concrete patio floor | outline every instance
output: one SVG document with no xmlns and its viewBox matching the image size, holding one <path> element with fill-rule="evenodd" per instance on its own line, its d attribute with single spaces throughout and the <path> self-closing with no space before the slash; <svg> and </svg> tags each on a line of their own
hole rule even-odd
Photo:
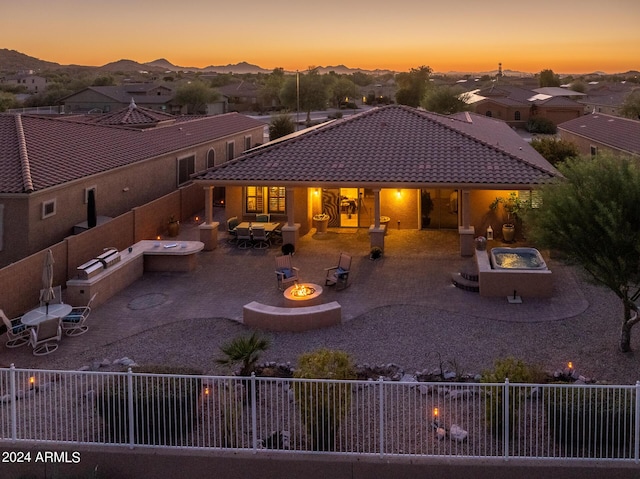
<svg viewBox="0 0 640 479">
<path fill-rule="evenodd" d="M 340 251 L 353 255 L 351 286 L 339 292 L 325 286 L 322 302 L 337 301 L 342 305 L 342 325 L 303 333 L 266 333 L 272 343 L 262 360 L 294 363 L 299 354 L 319 347 L 348 350 L 357 363 L 396 363 L 409 372 L 437 367 L 439 358 L 475 374 L 491 366 L 497 357 L 514 356 L 539 365 L 550 372 L 573 360 L 581 375 L 626 385 L 640 379 L 637 355 L 618 353 L 617 345 L 621 308 L 616 296 L 581 280 L 576 270 L 545 256 L 554 277 L 554 297 L 547 299 L 523 298 L 522 304 L 509 304 L 505 298 L 487 298 L 452 287 L 451 274 L 465 267 L 471 260 L 459 256 L 457 231 L 388 231 L 384 258 L 373 262 L 368 258 L 369 238 L 366 228 L 330 230 L 325 234 L 310 233 L 302 237 L 293 259 L 303 281 L 324 285 L 325 268 L 336 265 Z M 220 231 L 218 249 L 200 254 L 197 270 L 187 273 L 150 273 L 91 312 L 89 332 L 77 338 L 64 338 L 57 352 L 42 358 L 33 357 L 30 346 L 10 350 L 0 345 L 0 364 L 24 367 L 76 369 L 84 365 L 127 356 L 140 363 L 194 366 L 209 374 L 226 373 L 215 361 L 221 344 L 248 330 L 241 322 L 243 305 L 253 301 L 284 307 L 284 299 L 277 287 L 274 271 L 275 256 L 281 254 L 279 245 L 265 250 L 240 250 L 227 242 L 226 232 Z M 183 224 L 179 240 L 198 239 L 197 224 Z M 223 223 L 224 209 L 215 208 L 216 219 Z M 631 347 L 640 348 L 637 332 Z"/>
</svg>

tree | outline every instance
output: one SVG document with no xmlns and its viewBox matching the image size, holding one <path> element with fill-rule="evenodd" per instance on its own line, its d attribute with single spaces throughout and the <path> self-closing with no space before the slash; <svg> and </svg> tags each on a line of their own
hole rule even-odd
<svg viewBox="0 0 640 479">
<path fill-rule="evenodd" d="M 218 93 L 201 81 L 193 81 L 177 88 L 175 96 L 175 101 L 178 103 L 187 107 L 187 113 L 194 114 L 199 114 L 206 113 L 206 105 L 217 100 L 218 98 Z"/>
<path fill-rule="evenodd" d="M 115 85 L 115 82 L 113 77 L 109 75 L 104 75 L 106 76 L 102 76 L 95 78 L 92 85 L 95 86 L 111 86 Z"/>
<path fill-rule="evenodd" d="M 624 311 L 621 326 L 619 348 L 622 352 L 630 352 L 631 329 L 638 321 L 638 308 L 635 302 L 640 296 L 640 187 L 640 167 L 637 160 L 631 157 L 618 157 L 599 155 L 594 158 L 585 157 L 569 159 L 558 166 L 565 179 L 541 189 L 542 207 L 536 210 L 532 209 L 527 218 L 532 239 L 540 245 L 560 252 L 566 256 L 567 260 L 580 266 L 594 282 L 613 291 L 621 300 Z"/>
<path fill-rule="evenodd" d="M 17 103 L 15 96 L 11 93 L 0 91 L 0 112 L 6 111 L 8 109 L 15 107 Z"/>
<path fill-rule="evenodd" d="M 329 98 L 330 96 L 330 102 L 334 107 L 339 108 L 348 99 L 352 102 L 356 94 L 356 86 L 354 82 L 343 76 L 332 78 L 332 79 L 328 88 Z"/>
<path fill-rule="evenodd" d="M 559 87 L 561 83 L 559 76 L 554 73 L 553 70 L 546 69 L 539 72 L 539 87 Z"/>
<path fill-rule="evenodd" d="M 327 90 L 321 78 L 317 68 L 310 68 L 306 74 L 297 74 L 288 78 L 284 84 L 280 96 L 281 103 L 291 110 L 297 111 L 299 105 L 300 110 L 307 113 L 307 124 L 310 124 L 310 112 L 313 110 L 321 110 L 325 109 L 327 100 Z"/>
<path fill-rule="evenodd" d="M 546 159 L 550 163 L 555 166 L 569 158 L 580 156 L 577 146 L 572 142 L 566 140 L 558 139 L 554 137 L 541 137 L 539 138 L 534 138 L 530 143 L 532 147 Z"/>
<path fill-rule="evenodd" d="M 279 105 L 280 103 L 279 95 L 285 81 L 284 70 L 281 68 L 277 68 L 264 79 L 261 87 L 258 93 L 258 98 L 262 108 L 270 108 Z"/>
<path fill-rule="evenodd" d="M 622 116 L 633 119 L 640 120 L 640 90 L 634 90 L 626 97 L 624 102 L 621 108 L 620 113 Z"/>
<path fill-rule="evenodd" d="M 269 139 L 274 140 L 292 133 L 295 131 L 295 125 L 289 114 L 285 113 L 279 115 L 273 116 L 269 126 Z"/>
<path fill-rule="evenodd" d="M 241 367 L 239 372 L 239 376 L 250 376 L 255 369 L 255 366 L 260 356 L 260 353 L 268 349 L 270 344 L 269 340 L 260 336 L 255 332 L 248 336 L 240 336 L 227 343 L 223 344 L 220 348 L 225 357 L 216 360 L 219 364 L 230 365 L 241 363 Z"/>
<path fill-rule="evenodd" d="M 421 66 L 417 68 L 413 68 L 407 73 L 401 73 L 396 76 L 396 81 L 398 85 L 398 89 L 396 93 L 396 99 L 397 103 L 414 107 L 419 106 L 422 99 L 425 95 L 432 70 L 429 66 Z"/>
<path fill-rule="evenodd" d="M 587 88 L 587 86 L 584 81 L 580 80 L 576 80 L 572 82 L 571 83 L 569 88 L 573 91 L 581 93 L 585 93 Z"/>
<path fill-rule="evenodd" d="M 421 103 L 424 108 L 429 111 L 442 114 L 452 114 L 457 112 L 466 111 L 470 109 L 465 100 L 468 94 L 449 86 L 442 86 L 428 89 Z"/>
</svg>

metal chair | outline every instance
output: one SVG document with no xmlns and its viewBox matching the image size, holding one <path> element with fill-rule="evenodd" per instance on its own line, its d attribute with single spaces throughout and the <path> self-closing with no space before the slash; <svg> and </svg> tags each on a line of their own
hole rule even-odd
<svg viewBox="0 0 640 479">
<path fill-rule="evenodd" d="M 351 256 L 341 252 L 338 264 L 339 265 L 325 269 L 326 273 L 325 285 L 331 286 L 335 285 L 337 290 L 346 288 L 349 284 L 349 275 L 351 266 L 352 258 Z"/>
<path fill-rule="evenodd" d="M 237 216 L 236 216 L 229 218 L 227 221 L 227 232 L 229 236 L 228 241 L 230 243 L 235 243 L 237 240 L 237 233 L 236 228 L 239 223 L 239 220 Z"/>
<path fill-rule="evenodd" d="M 236 227 L 236 233 L 237 239 L 236 244 L 238 248 L 243 249 L 252 248 L 252 239 L 251 232 L 250 228 L 246 227 Z"/>
<path fill-rule="evenodd" d="M 33 354 L 37 356 L 47 355 L 54 351 L 58 348 L 58 344 L 62 336 L 62 331 L 60 318 L 54 318 L 43 321 L 30 330 L 30 343 L 33 348 Z"/>
<path fill-rule="evenodd" d="M 267 248 L 271 246 L 269 234 L 265 230 L 264 226 L 260 226 L 254 225 L 251 231 L 252 236 L 253 248 L 258 249 L 263 249 Z"/>
<path fill-rule="evenodd" d="M 256 214 L 256 222 L 261 222 L 266 223 L 270 222 L 270 214 Z"/>
<path fill-rule="evenodd" d="M 69 337 L 78 336 L 87 332 L 89 328 L 86 322 L 91 311 L 91 305 L 98 293 L 94 293 L 90 299 L 86 306 L 74 307 L 71 312 L 67 316 L 63 317 L 61 323 L 63 331 Z"/>
<path fill-rule="evenodd" d="M 298 275 L 299 269 L 292 266 L 291 255 L 281 255 L 275 257 L 276 263 L 276 272 L 278 287 L 282 292 L 286 288 L 288 284 L 296 283 L 300 280 Z"/>
<path fill-rule="evenodd" d="M 0 309 L 0 316 L 7 330 L 7 336 L 8 340 L 6 344 L 6 348 L 13 348 L 25 345 L 29 342 L 30 331 L 31 327 L 21 323 L 21 317 L 10 319 L 5 315 L 4 311 Z"/>
</svg>

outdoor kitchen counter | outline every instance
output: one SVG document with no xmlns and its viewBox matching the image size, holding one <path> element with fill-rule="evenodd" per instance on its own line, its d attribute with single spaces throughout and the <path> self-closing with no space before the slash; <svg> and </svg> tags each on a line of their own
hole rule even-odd
<svg viewBox="0 0 640 479">
<path fill-rule="evenodd" d="M 180 272 L 191 271 L 197 267 L 197 255 L 204 247 L 204 243 L 197 241 L 177 241 L 143 240 L 120 252 L 120 261 L 88 279 L 75 278 L 67 281 L 66 301 L 75 306 L 85 305 L 94 293 L 98 293 L 92 305 L 99 305 L 140 278 L 145 271 L 163 271 Z"/>
</svg>

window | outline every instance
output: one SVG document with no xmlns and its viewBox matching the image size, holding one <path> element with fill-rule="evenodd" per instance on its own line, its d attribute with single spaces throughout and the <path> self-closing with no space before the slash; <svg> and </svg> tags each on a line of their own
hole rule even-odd
<svg viewBox="0 0 640 479">
<path fill-rule="evenodd" d="M 52 216 L 56 214 L 56 199 L 52 200 L 46 201 L 42 203 L 42 219 L 45 219 Z"/>
<path fill-rule="evenodd" d="M 206 169 L 211 168 L 215 166 L 215 151 L 212 149 L 210 149 L 207 153 L 207 160 Z"/>
<path fill-rule="evenodd" d="M 286 209 L 285 192 L 285 187 L 268 187 L 268 213 L 285 213 Z"/>
<path fill-rule="evenodd" d="M 252 187 L 246 187 L 246 213 L 263 213 L 263 187 L 250 186 Z"/>
<path fill-rule="evenodd" d="M 523 202 L 527 204 L 532 208 L 538 208 L 542 205 L 542 201 L 540 193 L 538 190 L 518 190 L 518 199 Z"/>
<path fill-rule="evenodd" d="M 520 111 L 516 111 L 514 114 L 514 120 L 518 121 L 521 120 L 521 115 Z"/>
<path fill-rule="evenodd" d="M 593 157 L 597 156 L 598 150 L 598 148 L 597 147 L 592 145 L 591 147 L 590 145 L 590 151 L 591 157 Z"/>
<path fill-rule="evenodd" d="M 94 199 L 97 198 L 97 187 L 96 185 L 92 185 L 92 186 L 85 188 L 84 193 L 84 204 L 86 204 L 88 203 L 88 199 L 89 191 L 93 190 L 94 194 Z"/>
<path fill-rule="evenodd" d="M 186 183 L 190 180 L 190 176 L 195 172 L 195 155 L 179 159 L 178 160 L 177 184 L 180 186 Z"/>
<path fill-rule="evenodd" d="M 235 145 L 234 141 L 230 141 L 228 142 L 227 143 L 227 156 L 226 161 L 229 161 L 233 159 L 235 155 Z"/>
<path fill-rule="evenodd" d="M 244 139 L 244 150 L 246 151 L 250 149 L 251 149 L 251 140 L 252 140 L 251 136 L 245 136 Z"/>
</svg>

